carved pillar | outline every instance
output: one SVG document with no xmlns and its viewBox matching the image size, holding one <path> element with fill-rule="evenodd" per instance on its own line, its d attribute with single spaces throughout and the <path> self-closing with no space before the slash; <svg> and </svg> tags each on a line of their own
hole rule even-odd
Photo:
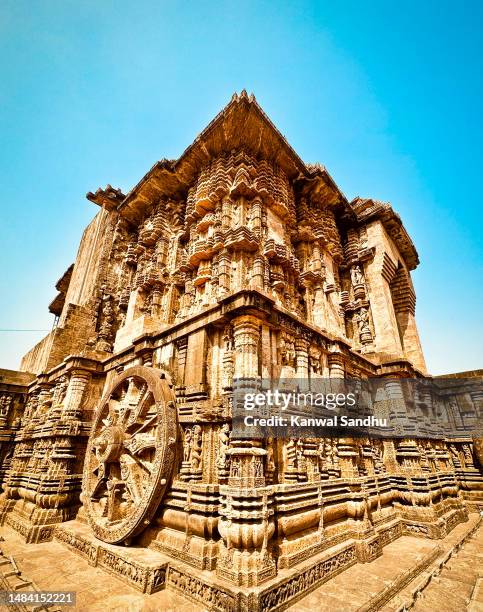
<svg viewBox="0 0 483 612">
<path fill-rule="evenodd" d="M 238 586 L 256 586 L 265 582 L 276 575 L 276 567 L 272 552 L 271 542 L 275 529 L 274 521 L 273 496 L 271 487 L 265 487 L 264 462 L 268 451 L 260 447 L 260 442 L 237 442 L 237 446 L 226 451 L 230 458 L 230 472 L 228 484 L 220 486 L 221 504 L 219 529 L 222 539 L 216 575 Z"/>
<path fill-rule="evenodd" d="M 342 379 L 345 377 L 344 368 L 344 360 L 342 354 L 339 352 L 332 352 L 328 354 L 329 373 L 329 377 L 332 378 Z"/>
<path fill-rule="evenodd" d="M 250 315 L 247 315 L 236 318 L 233 322 L 234 348 L 235 355 L 234 374 L 234 378 L 258 379 L 258 345 L 260 333 L 259 329 L 260 323 L 256 317 Z"/>
<path fill-rule="evenodd" d="M 3 393 L 0 397 L 0 429 L 6 428 L 9 414 L 10 408 L 12 404 L 12 396 Z"/>
<path fill-rule="evenodd" d="M 222 202 L 221 223 L 222 229 L 228 229 L 231 227 L 232 219 L 232 209 L 233 205 L 229 197 L 225 197 Z"/>
<path fill-rule="evenodd" d="M 296 374 L 297 378 L 308 379 L 308 360 L 309 362 L 308 348 L 309 342 L 303 339 L 296 339 L 295 343 L 296 357 Z"/>
<path fill-rule="evenodd" d="M 314 298 L 313 283 L 307 279 L 303 279 L 302 283 L 304 288 L 304 292 L 306 311 L 307 323 L 314 323 L 313 312 Z"/>
<path fill-rule="evenodd" d="M 222 389 L 224 394 L 231 391 L 233 386 L 233 376 L 234 372 L 233 353 L 234 346 L 233 339 L 233 330 L 231 325 L 227 325 L 224 330 L 223 335 L 223 348 L 222 371 Z"/>
<path fill-rule="evenodd" d="M 262 227 L 262 202 L 259 198 L 255 198 L 252 203 L 251 208 L 250 229 L 258 236 L 260 236 Z"/>
<path fill-rule="evenodd" d="M 218 284 L 219 288 L 218 292 L 220 297 L 225 295 L 230 291 L 231 277 L 231 256 L 227 251 L 223 251 L 219 256 L 218 265 Z"/>
<path fill-rule="evenodd" d="M 308 349 L 309 343 L 303 339 L 296 339 L 295 343 L 296 359 L 296 376 L 300 390 L 303 391 L 308 391 L 310 387 L 309 374 L 309 360 Z"/>
<path fill-rule="evenodd" d="M 264 286 L 264 272 L 265 264 L 264 259 L 261 255 L 257 255 L 254 259 L 253 266 L 253 272 L 251 282 L 252 288 L 257 289 L 263 290 Z"/>
<path fill-rule="evenodd" d="M 155 287 L 151 294 L 151 316 L 156 318 L 162 315 L 161 309 L 162 299 L 162 292 L 160 287 Z"/>
<path fill-rule="evenodd" d="M 312 271 L 316 273 L 322 272 L 323 268 L 322 260 L 321 255 L 321 250 L 318 242 L 314 242 L 313 247 L 311 266 Z"/>
<path fill-rule="evenodd" d="M 62 417 L 69 420 L 76 419 L 81 419 L 82 413 L 82 401 L 86 387 L 91 377 L 90 373 L 84 370 L 75 370 L 72 372 L 64 403 L 64 407 L 62 413 Z"/>
<path fill-rule="evenodd" d="M 219 529 L 222 539 L 217 567 L 217 575 L 236 585 L 243 586 L 254 586 L 266 581 L 275 575 L 276 569 L 270 542 L 275 529 L 273 519 L 273 496 L 271 488 L 265 486 L 265 464 L 267 453 L 260 440 L 231 440 L 231 447 L 225 452 L 229 458 L 230 470 L 227 485 L 220 486 L 221 502 Z M 232 322 L 233 334 L 234 378 L 240 380 L 244 390 L 257 388 L 259 377 L 258 349 L 260 333 L 260 322 L 256 317 L 246 315 L 237 318 Z"/>
</svg>

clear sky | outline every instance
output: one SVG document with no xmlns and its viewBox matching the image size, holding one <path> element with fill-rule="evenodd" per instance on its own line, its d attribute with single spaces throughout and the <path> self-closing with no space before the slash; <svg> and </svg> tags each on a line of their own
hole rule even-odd
<svg viewBox="0 0 483 612">
<path fill-rule="evenodd" d="M 348 198 L 360 195 L 391 202 L 402 218 L 418 249 L 422 263 L 413 276 L 418 298 L 416 313 L 429 370 L 436 374 L 483 368 L 481 198 L 482 157 L 483 5 L 482 1 L 354 2 L 201 2 L 50 0 L 43 1 L 3 0 L 0 4 L 0 157 L 1 212 L 0 241 L 0 329 L 50 329 L 53 317 L 46 308 L 55 294 L 54 284 L 74 258 L 83 228 L 98 210 L 84 198 L 86 192 L 109 183 L 127 192 L 159 158 L 177 158 L 236 91 L 253 92 L 261 105 L 305 162 L 323 162 Z M 0 367 L 17 368 L 21 355 L 45 334 L 40 331 L 0 331 Z"/>
</svg>

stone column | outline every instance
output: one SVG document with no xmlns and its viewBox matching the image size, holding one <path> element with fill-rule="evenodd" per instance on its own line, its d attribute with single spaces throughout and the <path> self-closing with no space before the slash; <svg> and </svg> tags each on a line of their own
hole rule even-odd
<svg viewBox="0 0 483 612">
<path fill-rule="evenodd" d="M 156 287 L 152 290 L 151 301 L 151 316 L 156 318 L 162 315 L 162 310 L 161 306 L 162 302 L 162 293 L 160 287 Z"/>
<path fill-rule="evenodd" d="M 275 531 L 272 487 L 265 487 L 265 464 L 267 451 L 261 447 L 260 441 L 236 442 L 236 446 L 227 451 L 230 457 L 230 472 L 227 485 L 219 486 L 222 501 L 218 528 L 222 538 L 216 572 L 218 576 L 238 586 L 251 587 L 265 582 L 276 575 L 276 567 L 271 547 L 271 540 Z"/>
<path fill-rule="evenodd" d="M 310 386 L 308 362 L 309 362 L 308 348 L 309 342 L 301 338 L 295 340 L 296 362 L 296 377 L 301 391 L 309 391 Z"/>
<path fill-rule="evenodd" d="M 307 320 L 308 323 L 314 323 L 313 314 L 313 283 L 306 279 L 303 282 L 305 297 L 306 310 Z"/>
<path fill-rule="evenodd" d="M 264 259 L 261 255 L 257 255 L 254 259 L 253 264 L 253 269 L 251 283 L 252 288 L 264 290 L 264 272 L 265 264 Z"/>
<path fill-rule="evenodd" d="M 225 197 L 222 202 L 221 223 L 223 229 L 227 229 L 231 227 L 232 217 L 232 207 L 233 205 L 229 197 Z"/>
<path fill-rule="evenodd" d="M 223 251 L 219 256 L 218 265 L 218 284 L 219 288 L 218 291 L 220 298 L 226 294 L 230 291 L 231 279 L 231 256 L 227 251 Z"/>
<path fill-rule="evenodd" d="M 328 354 L 328 358 L 329 368 L 329 374 L 330 378 L 341 379 L 345 379 L 344 366 L 344 360 L 342 354 L 337 350 Z"/>
<path fill-rule="evenodd" d="M 316 241 L 313 246 L 312 259 L 311 264 L 311 268 L 313 272 L 317 273 L 321 272 L 323 267 L 322 263 L 320 246 Z"/>
<path fill-rule="evenodd" d="M 67 390 L 62 413 L 62 417 L 69 420 L 79 419 L 80 421 L 82 414 L 82 401 L 86 387 L 91 377 L 90 373 L 84 370 L 74 370 L 71 375 L 68 388 Z"/>
<path fill-rule="evenodd" d="M 234 390 L 233 403 L 241 401 L 245 394 L 250 393 L 257 392 L 260 386 L 259 365 L 259 355 L 260 321 L 256 317 L 249 315 L 244 315 L 233 320 L 231 327 L 233 331 L 233 370 L 232 382 Z"/>
<path fill-rule="evenodd" d="M 251 207 L 251 211 L 250 228 L 257 236 L 260 236 L 262 227 L 262 202 L 259 198 L 255 198 L 252 203 Z"/>
<path fill-rule="evenodd" d="M 258 379 L 258 345 L 260 333 L 260 322 L 256 317 L 249 315 L 244 315 L 235 319 L 233 323 L 234 349 L 235 354 L 234 373 L 234 378 L 254 379 Z"/>
<path fill-rule="evenodd" d="M 236 585 L 248 587 L 258 585 L 276 575 L 276 568 L 271 549 L 270 541 L 275 530 L 273 518 L 273 496 L 271 488 L 265 486 L 265 466 L 267 451 L 263 449 L 261 440 L 231 440 L 231 448 L 226 451 L 230 459 L 230 471 L 227 485 L 220 486 L 221 504 L 219 530 L 222 539 L 217 567 L 218 576 Z M 234 379 L 239 381 L 238 386 L 243 386 L 243 391 L 253 390 L 258 387 L 259 376 L 258 349 L 260 334 L 260 322 L 255 316 L 245 315 L 236 318 L 232 323 L 233 333 Z"/>
<path fill-rule="evenodd" d="M 308 342 L 304 339 L 295 339 L 296 361 L 296 374 L 297 378 L 308 378 Z"/>
</svg>

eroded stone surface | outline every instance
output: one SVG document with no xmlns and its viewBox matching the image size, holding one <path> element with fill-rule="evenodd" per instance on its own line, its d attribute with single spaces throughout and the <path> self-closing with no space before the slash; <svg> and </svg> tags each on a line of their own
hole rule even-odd
<svg viewBox="0 0 483 612">
<path fill-rule="evenodd" d="M 398 378 L 427 376 L 417 329 L 411 271 L 419 264 L 418 255 L 398 215 L 389 204 L 359 197 L 349 203 L 323 166 L 304 164 L 253 99 L 244 92 L 234 97 L 178 160 L 160 160 L 127 195 L 111 186 L 86 195 L 101 209 L 84 232 L 76 259 L 57 283 L 58 294 L 49 307 L 58 319 L 56 327 L 22 359 L 21 372 L 0 370 L 0 521 L 47 555 L 60 550 L 73 562 L 91 563 L 99 589 L 108 591 L 112 573 L 143 593 L 169 588 L 189 598 L 192 605 L 221 610 L 284 609 L 304 595 L 350 571 L 362 572 L 387 549 L 405 554 L 404 543 L 418 536 L 421 547 L 432 546 L 468 520 L 468 512 L 482 509 L 481 439 L 473 441 L 465 432 L 451 439 L 272 439 L 238 442 L 231 437 L 233 379 L 285 378 L 298 379 L 382 377 L 385 381 L 381 410 L 391 404 L 405 423 L 406 405 Z M 458 432 L 457 414 L 481 415 L 482 394 L 470 384 L 482 371 L 438 379 L 440 397 Z M 432 430 L 440 431 L 439 417 L 426 396 L 420 396 L 416 405 Z M 167 559 L 167 566 L 144 566 L 134 553 L 142 549 Z M 370 578 L 365 596 L 381 586 Z M 92 543 L 94 533 L 104 544 Z"/>
</svg>

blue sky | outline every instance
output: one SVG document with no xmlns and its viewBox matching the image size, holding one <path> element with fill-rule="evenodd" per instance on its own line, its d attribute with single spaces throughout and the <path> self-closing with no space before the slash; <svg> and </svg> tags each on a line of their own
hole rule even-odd
<svg viewBox="0 0 483 612">
<path fill-rule="evenodd" d="M 1 190 L 0 259 L 0 329 L 49 329 L 53 321 L 46 307 L 55 294 L 54 283 L 74 259 L 82 230 L 98 209 L 84 198 L 86 192 L 108 183 L 127 191 L 160 157 L 177 158 L 236 91 L 253 91 L 262 106 L 305 162 L 323 162 L 348 198 L 360 195 L 390 201 L 402 217 L 420 253 L 421 265 L 413 276 L 418 298 L 416 313 L 429 370 L 436 374 L 483 367 L 481 210 L 483 54 L 483 2 L 420 2 L 175 2 L 43 1 L 3 0 L 0 6 L 0 179 Z M 22 355 L 44 332 L 0 332 L 0 367 L 16 368 Z"/>
</svg>

